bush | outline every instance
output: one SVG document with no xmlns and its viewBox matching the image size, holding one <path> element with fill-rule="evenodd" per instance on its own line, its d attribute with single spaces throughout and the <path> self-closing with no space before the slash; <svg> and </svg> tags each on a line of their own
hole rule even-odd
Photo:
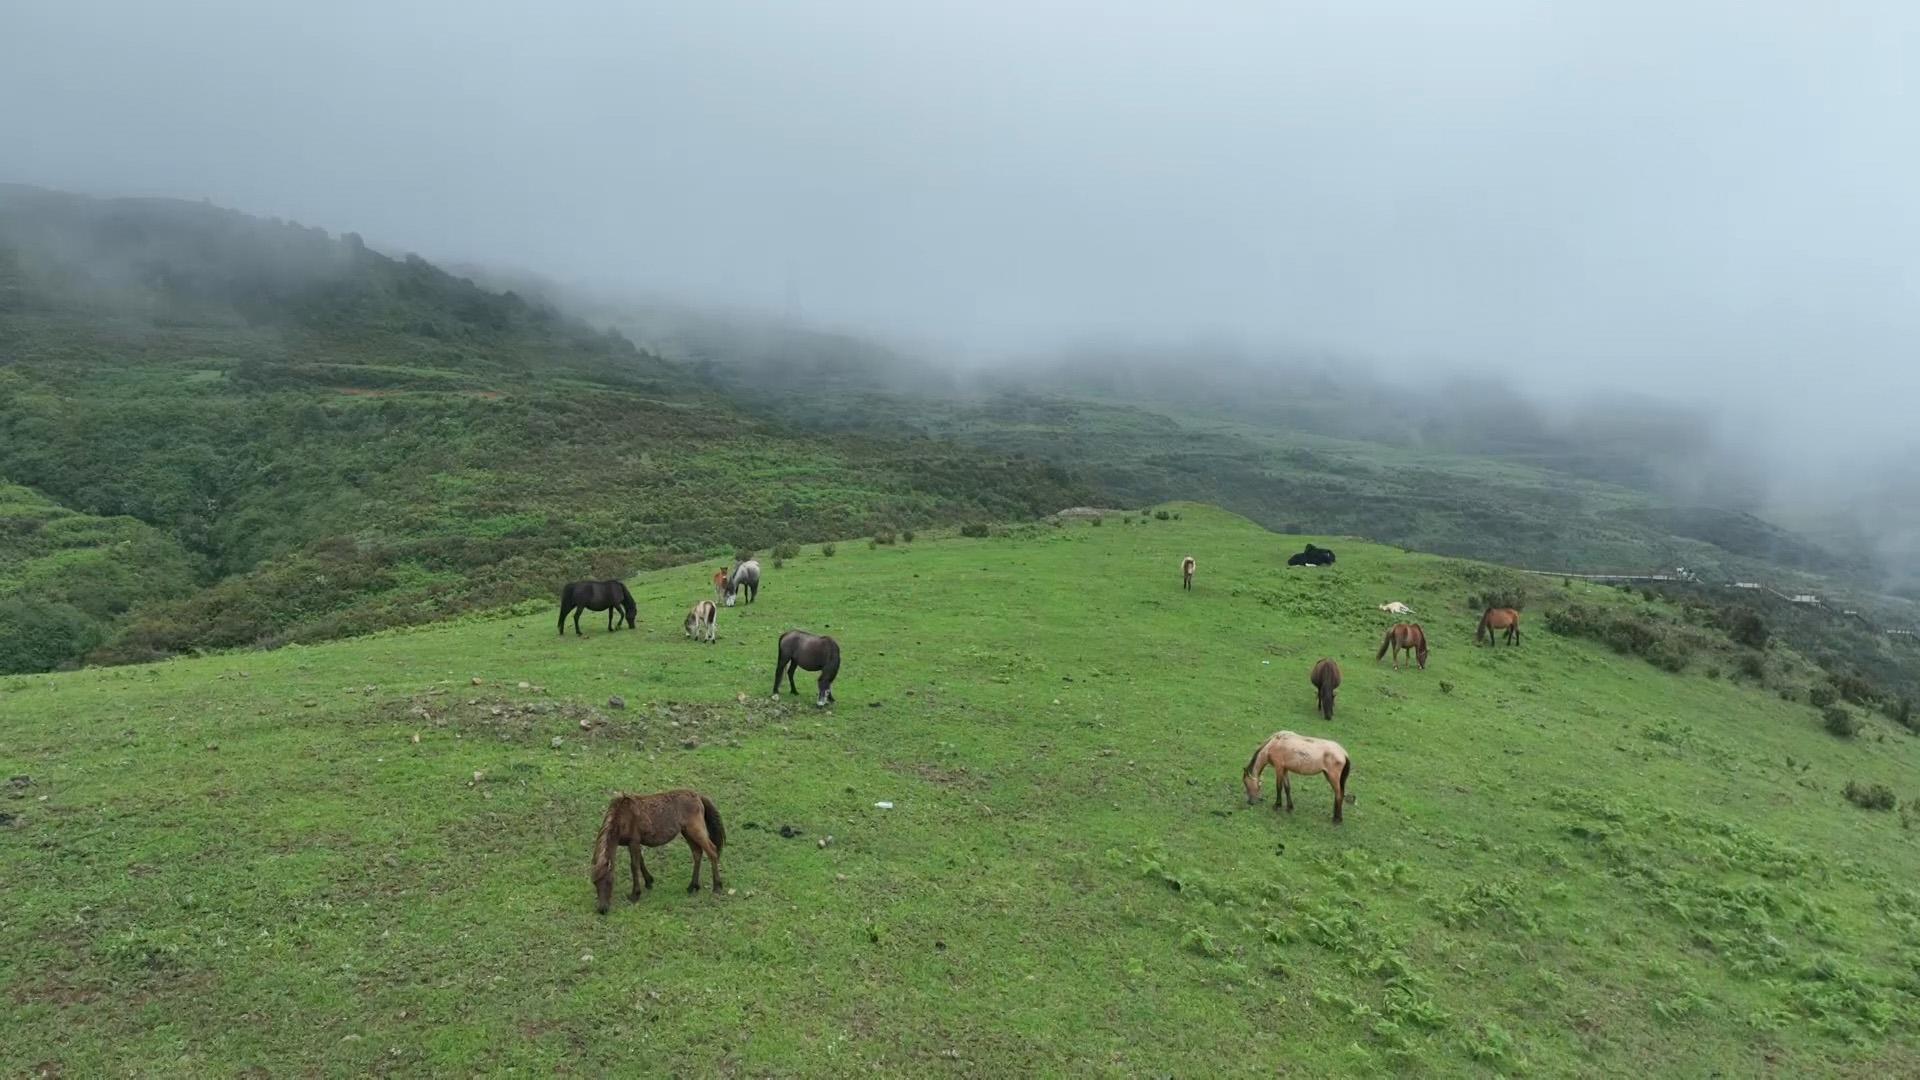
<svg viewBox="0 0 1920 1080">
<path fill-rule="evenodd" d="M 1876 783 L 1869 785 L 1863 785 L 1856 781 L 1849 780 L 1842 793 L 1847 800 L 1864 809 L 1888 811 L 1895 809 L 1897 800 L 1891 788 L 1884 784 Z"/>
<path fill-rule="evenodd" d="M 1920 734 L 1920 719 L 1915 718 L 1910 699 L 1904 696 L 1900 696 L 1889 701 L 1883 708 L 1889 718 L 1908 730 Z"/>
<path fill-rule="evenodd" d="M 915 539 L 915 533 L 912 529 L 902 531 L 901 538 L 905 543 L 913 543 Z"/>
<path fill-rule="evenodd" d="M 1729 636 L 1737 643 L 1755 649 L 1764 649 L 1770 638 L 1770 632 L 1761 616 L 1756 612 L 1749 609 L 1741 609 L 1732 615 L 1728 629 Z"/>
<path fill-rule="evenodd" d="M 771 552 L 772 557 L 777 563 L 798 557 L 799 553 L 798 547 L 790 542 L 784 541 L 775 545 Z"/>
<path fill-rule="evenodd" d="M 1859 731 L 1859 723 L 1853 713 L 1843 707 L 1831 706 L 1824 709 L 1822 714 L 1824 726 L 1829 733 L 1841 737 L 1851 737 Z"/>
<path fill-rule="evenodd" d="M 1738 669 L 1741 674 L 1756 680 L 1764 679 L 1765 667 L 1763 660 L 1757 655 L 1748 654 L 1740 657 L 1738 664 Z"/>
<path fill-rule="evenodd" d="M 1171 516 L 1169 511 L 1163 509 L 1155 512 L 1154 517 L 1160 520 L 1165 521 L 1169 520 Z"/>
<path fill-rule="evenodd" d="M 826 543 L 821 546 L 821 556 L 830 558 L 835 555 L 837 548 L 834 543 Z"/>
<path fill-rule="evenodd" d="M 1836 693 L 1828 686 L 1814 686 L 1809 688 L 1807 694 L 1808 702 L 1815 708 L 1824 709 L 1834 704 L 1836 700 Z"/>
<path fill-rule="evenodd" d="M 1092 518 L 1090 522 L 1091 526 L 1096 527 L 1100 527 L 1103 523 L 1103 518 L 1095 516 L 1097 517 Z"/>
<path fill-rule="evenodd" d="M 986 538 L 989 534 L 989 527 L 982 523 L 970 523 L 961 526 L 960 533 L 963 537 L 978 538 Z"/>
<path fill-rule="evenodd" d="M 753 549 L 743 547 L 736 550 L 734 557 L 736 564 L 745 562 L 752 559 L 755 554 Z"/>
<path fill-rule="evenodd" d="M 873 537 L 873 541 L 874 545 L 893 545 L 896 541 L 895 533 L 890 530 L 882 530 L 875 533 Z"/>
</svg>

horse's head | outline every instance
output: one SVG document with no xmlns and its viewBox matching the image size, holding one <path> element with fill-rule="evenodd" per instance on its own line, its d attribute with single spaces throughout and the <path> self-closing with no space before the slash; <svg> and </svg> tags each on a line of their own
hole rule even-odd
<svg viewBox="0 0 1920 1080">
<path fill-rule="evenodd" d="M 1249 769 L 1243 773 L 1243 781 L 1248 805 L 1253 805 L 1259 802 L 1261 789 L 1261 773 Z"/>
</svg>

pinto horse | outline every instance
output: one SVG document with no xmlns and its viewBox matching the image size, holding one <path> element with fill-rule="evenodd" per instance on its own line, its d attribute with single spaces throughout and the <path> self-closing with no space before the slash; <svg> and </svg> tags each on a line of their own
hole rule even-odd
<svg viewBox="0 0 1920 1080">
<path fill-rule="evenodd" d="M 1376 656 L 1376 662 L 1385 656 L 1390 646 L 1393 651 L 1393 666 L 1397 669 L 1400 654 L 1405 651 L 1413 654 L 1421 671 L 1426 667 L 1428 648 L 1422 627 L 1415 623 L 1397 623 L 1389 629 Z"/>
<path fill-rule="evenodd" d="M 1185 556 L 1182 561 L 1181 566 L 1184 589 L 1190 591 L 1196 566 L 1193 556 Z"/>
<path fill-rule="evenodd" d="M 628 846 L 633 882 L 630 900 L 639 900 L 643 888 L 651 889 L 654 879 L 644 865 L 642 848 L 663 846 L 677 836 L 684 837 L 693 853 L 693 876 L 687 892 L 698 893 L 700 886 L 700 864 L 703 853 L 711 864 L 712 893 L 718 895 L 723 887 L 718 866 L 725 837 L 723 822 L 713 802 L 699 792 L 683 789 L 644 795 L 620 794 L 609 803 L 595 845 L 590 877 L 597 891 L 597 912 L 605 916 L 610 905 L 618 846 Z"/>
<path fill-rule="evenodd" d="M 760 563 L 751 559 L 739 564 L 733 571 L 728 580 L 725 591 L 725 602 L 727 606 L 733 606 L 737 595 L 743 588 L 746 592 L 746 603 L 752 603 L 756 600 L 761 574 Z"/>
<path fill-rule="evenodd" d="M 559 633 L 564 636 L 568 614 L 573 613 L 575 634 L 580 637 L 579 617 L 583 611 L 608 611 L 608 631 L 616 629 L 618 619 L 623 616 L 630 630 L 635 628 L 637 605 L 624 583 L 618 580 L 570 582 L 562 588 Z"/>
<path fill-rule="evenodd" d="M 801 669 L 819 672 L 816 706 L 823 706 L 835 702 L 831 688 L 840 666 L 840 648 L 832 637 L 815 635 L 801 630 L 789 630 L 779 640 L 773 698 L 778 701 L 780 679 L 785 675 L 790 691 L 797 696 L 797 688 L 794 683 L 794 671 Z"/>
<path fill-rule="evenodd" d="M 1262 774 L 1270 764 L 1276 773 L 1277 783 L 1275 808 L 1294 809 L 1288 774 L 1324 775 L 1332 788 L 1334 796 L 1333 822 L 1339 824 L 1343 822 L 1342 805 L 1348 801 L 1346 786 L 1352 763 L 1344 750 L 1337 742 L 1304 736 L 1285 730 L 1274 733 L 1256 752 L 1243 771 L 1243 781 L 1249 806 L 1259 802 Z"/>
<path fill-rule="evenodd" d="M 1476 631 L 1475 644 L 1479 644 L 1483 637 L 1487 638 L 1489 646 L 1497 646 L 1496 636 L 1501 637 L 1510 645 L 1520 644 L 1520 612 L 1512 608 L 1495 608 L 1489 607 L 1485 612 Z"/>
<path fill-rule="evenodd" d="M 1322 658 L 1311 668 L 1310 679 L 1318 694 L 1318 707 L 1326 721 L 1333 719 L 1335 695 L 1341 681 L 1341 676 L 1338 664 L 1329 658 Z"/>
<path fill-rule="evenodd" d="M 713 601 L 701 600 L 692 606 L 685 620 L 685 632 L 688 637 L 713 643 L 717 640 L 717 607 Z"/>
</svg>

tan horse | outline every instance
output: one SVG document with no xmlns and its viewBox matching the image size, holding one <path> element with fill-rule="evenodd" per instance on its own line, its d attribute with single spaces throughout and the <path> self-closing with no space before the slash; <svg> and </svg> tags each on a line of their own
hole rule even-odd
<svg viewBox="0 0 1920 1080">
<path fill-rule="evenodd" d="M 1376 662 L 1385 656 L 1390 646 L 1393 651 L 1393 666 L 1397 670 L 1399 657 L 1403 651 L 1413 653 L 1420 669 L 1425 670 L 1428 648 L 1423 630 L 1418 624 L 1398 623 L 1389 629 L 1376 657 Z"/>
<path fill-rule="evenodd" d="M 729 577 L 727 570 L 716 571 L 711 580 L 716 592 L 714 603 L 718 604 L 725 601 Z"/>
<path fill-rule="evenodd" d="M 1274 734 L 1256 752 L 1242 773 L 1249 806 L 1259 801 L 1262 774 L 1270 764 L 1277 773 L 1276 808 L 1294 809 L 1288 774 L 1325 775 L 1334 793 L 1333 821 L 1338 825 L 1343 821 L 1342 807 L 1347 800 L 1346 785 L 1351 769 L 1350 757 L 1338 743 L 1283 730 Z"/>
<path fill-rule="evenodd" d="M 1318 692 L 1318 707 L 1325 719 L 1331 720 L 1334 712 L 1335 694 L 1342 678 L 1338 665 L 1329 658 L 1322 658 L 1313 667 L 1310 674 L 1311 682 Z"/>
<path fill-rule="evenodd" d="M 1190 591 L 1196 566 L 1193 556 L 1187 556 L 1182 559 L 1181 567 L 1183 582 L 1183 588 Z"/>
<path fill-rule="evenodd" d="M 1512 608 L 1490 608 L 1486 610 L 1476 631 L 1475 640 L 1477 646 L 1484 636 L 1490 645 L 1497 645 L 1496 635 L 1504 630 L 1504 640 L 1510 645 L 1517 645 L 1520 641 L 1520 612 Z"/>
<path fill-rule="evenodd" d="M 685 620 L 685 632 L 688 637 L 713 643 L 717 640 L 717 613 L 718 609 L 713 601 L 703 600 L 694 603 Z"/>
<path fill-rule="evenodd" d="M 606 914 L 610 906 L 618 846 L 628 846 L 633 882 L 630 899 L 638 901 L 644 887 L 650 890 L 654 879 L 644 866 L 642 847 L 660 847 L 678 836 L 685 838 L 693 854 L 693 876 L 687 892 L 698 893 L 702 853 L 711 863 L 712 891 L 717 895 L 723 889 L 718 865 L 726 833 L 719 814 L 712 801 L 696 791 L 682 789 L 645 795 L 621 794 L 609 803 L 595 844 L 591 876 L 597 892 L 599 914 Z"/>
</svg>

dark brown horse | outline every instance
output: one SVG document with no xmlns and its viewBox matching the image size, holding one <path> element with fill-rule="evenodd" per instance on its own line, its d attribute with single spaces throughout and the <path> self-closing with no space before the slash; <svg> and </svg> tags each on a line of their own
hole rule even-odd
<svg viewBox="0 0 1920 1080">
<path fill-rule="evenodd" d="M 1318 707 L 1325 719 L 1331 720 L 1334 712 L 1335 695 L 1342 679 L 1338 665 L 1331 658 L 1322 658 L 1312 667 L 1310 679 L 1318 694 Z"/>
<path fill-rule="evenodd" d="M 840 649 L 833 637 L 815 635 L 799 630 L 789 630 L 779 639 L 773 697 L 776 701 L 780 697 L 779 684 L 784 673 L 791 692 L 797 695 L 797 688 L 794 684 L 794 672 L 799 669 L 819 672 L 816 706 L 824 706 L 835 701 L 831 688 L 840 666 Z"/>
<path fill-rule="evenodd" d="M 1181 564 L 1184 589 L 1190 591 L 1196 566 L 1193 556 L 1185 556 Z"/>
<path fill-rule="evenodd" d="M 723 823 L 713 802 L 696 791 L 682 789 L 645 795 L 621 794 L 609 803 L 595 844 L 591 876 L 597 892 L 597 911 L 603 915 L 609 910 L 619 845 L 628 846 L 633 884 L 630 899 L 638 901 L 644 888 L 651 889 L 654 880 L 644 865 L 642 848 L 664 846 L 677 836 L 684 837 L 693 853 L 693 876 L 687 892 L 698 892 L 702 854 L 711 862 L 712 891 L 717 895 L 722 890 L 719 863 L 725 836 Z"/>
<path fill-rule="evenodd" d="M 635 627 L 637 605 L 624 583 L 618 580 L 570 582 L 562 588 L 559 633 L 564 635 L 568 613 L 573 613 L 576 635 L 580 636 L 579 617 L 583 611 L 608 611 L 608 631 L 616 629 L 618 619 L 623 616 L 630 630 Z"/>
<path fill-rule="evenodd" d="M 1425 670 L 1428 648 L 1423 630 L 1418 624 L 1398 623 L 1390 628 L 1376 656 L 1376 661 L 1384 657 L 1391 646 L 1393 653 L 1393 665 L 1397 670 L 1399 657 L 1403 651 L 1412 652 L 1420 669 Z"/>
<path fill-rule="evenodd" d="M 1476 631 L 1475 640 L 1476 645 L 1485 637 L 1490 645 L 1498 645 L 1496 637 L 1504 630 L 1504 640 L 1510 645 L 1520 644 L 1520 612 L 1512 608 L 1490 608 L 1486 610 Z"/>
</svg>

